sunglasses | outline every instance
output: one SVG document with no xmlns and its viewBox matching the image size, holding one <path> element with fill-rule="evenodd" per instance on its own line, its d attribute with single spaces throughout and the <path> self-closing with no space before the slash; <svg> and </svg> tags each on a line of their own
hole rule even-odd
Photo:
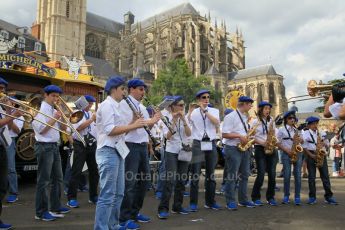
<svg viewBox="0 0 345 230">
<path fill-rule="evenodd" d="M 293 117 L 289 117 L 286 119 L 291 120 L 293 119 L 294 120 L 297 118 Z"/>
<path fill-rule="evenodd" d="M 186 104 L 176 104 L 176 106 L 182 107 Z"/>
<path fill-rule="evenodd" d="M 209 99 L 211 97 L 209 96 L 202 96 L 201 99 Z"/>
</svg>

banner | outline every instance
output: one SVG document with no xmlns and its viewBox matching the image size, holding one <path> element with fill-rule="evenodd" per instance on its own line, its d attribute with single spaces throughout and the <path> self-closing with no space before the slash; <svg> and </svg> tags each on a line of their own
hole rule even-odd
<svg viewBox="0 0 345 230">
<path fill-rule="evenodd" d="M 33 67 L 48 74 L 50 77 L 54 77 L 56 73 L 54 68 L 51 68 L 37 61 L 22 54 L 0 54 L 0 62 L 9 63 L 13 63 L 20 64 Z"/>
</svg>

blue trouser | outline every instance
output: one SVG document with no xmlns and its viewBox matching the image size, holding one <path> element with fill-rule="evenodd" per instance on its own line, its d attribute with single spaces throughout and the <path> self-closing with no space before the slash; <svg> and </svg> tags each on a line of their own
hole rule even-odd
<svg viewBox="0 0 345 230">
<path fill-rule="evenodd" d="M 173 210 L 177 212 L 181 210 L 183 201 L 183 195 L 185 188 L 184 184 L 188 176 L 187 172 L 189 163 L 185 161 L 178 161 L 178 154 L 175 153 L 165 152 L 165 158 L 166 178 L 165 185 L 163 191 L 161 200 L 158 208 L 158 212 L 164 211 L 169 212 L 169 202 L 173 191 L 173 187 L 175 186 L 174 193 L 174 197 Z"/>
<path fill-rule="evenodd" d="M 161 163 L 159 165 L 158 177 L 157 182 L 156 192 L 163 192 L 164 185 L 165 181 L 165 176 L 166 172 L 164 160 L 165 158 L 165 152 L 164 148 L 161 148 L 160 152 L 161 154 Z"/>
<path fill-rule="evenodd" d="M 16 148 L 15 137 L 12 137 L 12 141 L 11 145 L 6 148 L 8 163 L 8 175 L 9 189 L 9 193 L 12 194 L 17 195 L 18 193 L 18 182 L 16 168 L 15 156 L 16 154 Z"/>
<path fill-rule="evenodd" d="M 316 176 L 316 161 L 308 156 L 306 160 L 307 161 L 308 175 L 309 195 L 309 197 L 314 198 L 316 198 L 316 186 L 315 182 Z M 322 167 L 318 168 L 325 193 L 324 196 L 326 199 L 330 198 L 334 195 L 333 194 L 331 190 L 331 186 L 328 172 L 328 168 L 327 159 L 325 155 Z"/>
<path fill-rule="evenodd" d="M 290 189 L 291 169 L 291 160 L 288 154 L 284 152 L 282 152 L 282 161 L 284 170 L 283 174 L 284 178 L 284 196 L 289 197 L 290 195 Z M 295 198 L 300 198 L 301 182 L 301 170 L 303 161 L 302 160 L 302 153 L 297 153 L 298 157 L 296 163 L 293 164 L 294 169 L 293 170 L 295 185 Z"/>
<path fill-rule="evenodd" d="M 36 216 L 41 217 L 44 212 L 48 211 L 49 206 L 52 211 L 58 211 L 62 205 L 60 203 L 61 191 L 63 184 L 63 176 L 62 172 L 61 159 L 57 143 L 50 143 L 36 142 L 34 147 L 38 165 L 37 176 L 36 202 Z M 50 193 L 50 207 L 48 200 L 48 193 L 50 185 L 52 185 Z"/>
<path fill-rule="evenodd" d="M 101 148 L 96 150 L 96 160 L 98 167 L 100 179 L 99 181 L 100 187 L 100 192 L 96 208 L 94 230 L 113 230 L 119 228 L 119 223 L 120 209 L 124 194 L 124 161 L 118 153 L 115 148 L 105 146 Z"/>
<path fill-rule="evenodd" d="M 125 191 L 124 196 L 121 207 L 120 221 L 125 222 L 128 220 L 135 220 L 139 212 L 143 205 L 143 203 L 147 189 L 147 185 L 150 181 L 150 172 L 149 165 L 148 148 L 147 143 L 140 143 L 142 144 L 126 142 L 126 144 L 130 151 L 125 160 Z"/>
<path fill-rule="evenodd" d="M 225 192 L 226 202 L 228 204 L 235 201 L 235 190 L 237 179 L 239 179 L 238 198 L 238 202 L 244 202 L 248 201 L 247 194 L 247 190 L 248 178 L 250 174 L 250 160 L 251 154 L 248 150 L 244 152 L 239 151 L 237 147 L 233 146 L 225 145 L 225 159 L 227 166 L 228 164 L 228 169 L 226 181 L 226 188 Z"/>
<path fill-rule="evenodd" d="M 255 147 L 255 159 L 257 167 L 257 176 L 255 180 L 251 196 L 253 201 L 260 200 L 261 196 L 260 191 L 263 184 L 266 171 L 267 171 L 268 177 L 268 184 L 266 194 L 266 200 L 269 201 L 270 199 L 274 199 L 275 193 L 275 187 L 276 183 L 275 179 L 276 175 L 277 153 L 274 149 L 273 154 L 266 154 L 263 146 L 257 145 Z"/>
<path fill-rule="evenodd" d="M 1 145 L 0 146 L 0 215 L 1 217 L 2 209 L 2 201 L 4 198 L 7 192 L 8 185 L 7 174 L 7 156 L 5 148 Z M 2 223 L 1 221 L 0 219 L 0 223 Z"/>
<path fill-rule="evenodd" d="M 208 206 L 212 206 L 215 202 L 215 196 L 216 182 L 215 178 L 214 173 L 218 158 L 216 148 L 216 144 L 214 140 L 212 143 L 213 146 L 212 151 L 201 151 L 201 142 L 197 140 L 193 140 L 192 152 L 191 171 L 192 176 L 191 180 L 190 195 L 190 204 L 198 204 L 199 180 L 201 172 L 201 167 L 203 162 L 205 162 L 206 175 L 205 182 L 205 204 Z"/>
</svg>

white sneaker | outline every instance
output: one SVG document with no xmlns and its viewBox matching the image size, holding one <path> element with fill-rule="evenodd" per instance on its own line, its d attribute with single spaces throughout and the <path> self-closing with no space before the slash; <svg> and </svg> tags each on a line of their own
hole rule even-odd
<svg viewBox="0 0 345 230">
<path fill-rule="evenodd" d="M 53 217 L 58 218 L 64 218 L 65 216 L 65 215 L 60 213 L 54 212 L 49 212 Z"/>
<path fill-rule="evenodd" d="M 333 172 L 332 176 L 334 177 L 338 177 L 339 175 L 339 173 L 337 172 Z"/>
</svg>

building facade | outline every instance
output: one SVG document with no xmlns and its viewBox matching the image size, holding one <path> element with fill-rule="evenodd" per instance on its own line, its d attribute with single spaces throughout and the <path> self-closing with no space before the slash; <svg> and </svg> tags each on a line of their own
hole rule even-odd
<svg viewBox="0 0 345 230">
<path fill-rule="evenodd" d="M 251 70 L 245 70 L 245 51 L 243 35 L 236 28 L 233 33 L 229 31 L 225 21 L 211 20 L 210 14 L 202 16 L 190 3 L 185 3 L 141 21 L 135 23 L 135 15 L 131 12 L 125 12 L 123 22 L 118 22 L 87 11 L 86 6 L 86 0 L 38 0 L 37 18 L 32 28 L 33 35 L 45 42 L 50 56 L 54 60 L 63 62 L 62 55 L 75 57 L 86 60 L 89 65 L 82 70 L 90 73 L 103 80 L 113 74 L 120 74 L 129 78 L 136 76 L 141 77 L 149 84 L 157 78 L 159 70 L 165 67 L 169 60 L 179 58 L 185 58 L 191 70 L 196 77 L 203 75 L 208 76 L 216 90 L 226 94 L 233 85 L 244 87 L 246 94 L 254 98 L 268 100 L 277 106 L 275 113 L 283 112 L 287 107 L 282 76 L 271 72 L 255 72 L 248 75 Z"/>
<path fill-rule="evenodd" d="M 245 68 L 245 56 L 243 36 L 239 32 L 229 33 L 225 21 L 217 22 L 211 22 L 211 16 L 201 16 L 191 4 L 187 3 L 179 5 L 171 9 L 134 24 L 135 15 L 129 11 L 124 16 L 124 22 L 117 22 L 86 11 L 86 0 L 38 0 L 37 18 L 32 28 L 33 35 L 46 43 L 48 51 L 53 60 L 60 61 L 62 55 L 75 57 L 86 60 L 94 65 L 94 74 L 105 77 L 108 72 L 98 68 L 112 68 L 114 72 L 132 76 L 141 73 L 151 73 L 155 79 L 159 70 L 165 66 L 168 60 L 182 57 L 186 59 L 191 70 L 197 76 L 206 72 L 212 65 L 225 76 L 229 72 Z"/>
<path fill-rule="evenodd" d="M 255 116 L 254 111 L 257 107 L 258 103 L 262 101 L 266 101 L 270 102 L 273 106 L 271 115 L 276 116 L 288 110 L 288 105 L 287 100 L 285 96 L 285 87 L 283 83 L 283 76 L 277 74 L 275 70 L 272 65 L 257 66 L 259 67 L 250 68 L 229 73 L 228 76 L 228 90 L 239 89 L 245 95 L 250 96 L 254 101 L 253 105 L 254 110 L 250 111 L 251 116 Z"/>
</svg>

